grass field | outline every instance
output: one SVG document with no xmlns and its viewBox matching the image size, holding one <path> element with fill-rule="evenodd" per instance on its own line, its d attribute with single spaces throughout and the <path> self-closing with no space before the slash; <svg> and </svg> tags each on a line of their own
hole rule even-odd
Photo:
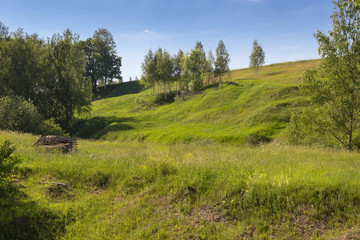
<svg viewBox="0 0 360 240">
<path fill-rule="evenodd" d="M 360 155 L 356 153 L 286 146 L 271 144 L 256 148 L 219 145 L 171 144 L 80 140 L 77 152 L 67 155 L 33 146 L 38 136 L 7 132 L 0 132 L 0 141 L 10 139 L 17 148 L 15 155 L 22 160 L 20 171 L 13 179 L 21 192 L 13 198 L 0 199 L 0 239 L 211 239 L 357 239 L 360 235 L 359 223 L 360 203 Z M 69 184 L 68 187 L 59 186 L 56 182 Z"/>
<path fill-rule="evenodd" d="M 91 115 L 80 119 L 74 129 L 76 135 L 86 139 L 79 139 L 78 151 L 65 155 L 57 151 L 32 146 L 39 136 L 10 132 L 0 132 L 0 143 L 8 138 L 16 146 L 15 157 L 22 161 L 12 180 L 18 190 L 12 195 L 0 198 L 0 239 L 337 239 L 360 239 L 360 153 L 351 153 L 338 150 L 289 146 L 282 140 L 291 113 L 306 103 L 307 98 L 298 91 L 298 82 L 304 69 L 317 67 L 318 60 L 276 64 L 263 67 L 258 75 L 247 69 L 231 71 L 232 82 L 239 84 L 208 87 L 200 94 L 190 94 L 166 105 L 145 107 L 138 104 L 141 99 L 151 98 L 151 89 L 146 89 L 137 82 L 109 86 L 107 91 L 101 91 L 96 95 Z"/>
<path fill-rule="evenodd" d="M 136 82 L 124 83 L 114 87 L 108 94 L 100 93 L 97 97 L 102 99 L 93 102 L 91 115 L 86 118 L 81 119 L 72 132 L 79 137 L 86 138 L 109 140 L 126 140 L 147 141 L 165 143 L 224 143 L 239 144 L 248 143 L 252 136 L 268 141 L 277 138 L 289 121 L 291 112 L 306 101 L 305 97 L 299 94 L 298 85 L 304 70 L 317 67 L 318 60 L 303 61 L 269 65 L 263 67 L 257 75 L 250 69 L 243 69 L 231 71 L 231 81 L 239 85 L 227 85 L 208 87 L 201 93 L 178 98 L 175 102 L 165 105 L 145 108 L 135 103 L 137 101 L 151 97 L 152 89 L 144 90 Z M 128 92 L 133 94 L 123 95 Z"/>
</svg>

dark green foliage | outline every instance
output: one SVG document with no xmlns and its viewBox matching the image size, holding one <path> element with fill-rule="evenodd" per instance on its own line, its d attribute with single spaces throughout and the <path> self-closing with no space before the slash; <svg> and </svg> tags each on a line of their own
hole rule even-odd
<svg viewBox="0 0 360 240">
<path fill-rule="evenodd" d="M 37 133 L 41 132 L 42 116 L 38 112 L 35 106 L 31 103 L 25 100 L 21 97 L 4 97 L 0 99 L 0 129 L 5 130 L 9 130 L 16 131 Z"/>
<path fill-rule="evenodd" d="M 9 178 L 14 172 L 16 168 L 15 168 L 19 161 L 16 157 L 11 156 L 15 150 L 15 146 L 12 146 L 11 142 L 7 140 L 5 140 L 0 147 L 0 191 L 1 189 L 0 195 L 6 195 L 6 192 L 3 192 L 3 187 L 9 183 Z"/>
<path fill-rule="evenodd" d="M 62 34 L 56 34 L 46 42 L 35 34 L 31 35 L 24 33 L 21 29 L 9 35 L 2 25 L 1 30 L 4 37 L 0 37 L 0 97 L 7 96 L 18 96 L 30 102 L 36 107 L 38 112 L 46 119 L 52 119 L 67 131 L 72 123 L 75 112 L 80 113 L 89 109 L 91 98 L 91 84 L 84 78 L 85 68 L 85 55 L 79 43 L 79 36 L 67 30 Z M 28 130 L 19 130 L 22 131 L 30 131 Z"/>
<path fill-rule="evenodd" d="M 49 105 L 43 104 L 41 108 L 42 112 L 46 118 L 54 118 L 61 126 L 64 130 L 69 130 L 73 121 L 75 112 L 81 113 L 89 110 L 89 106 L 91 102 L 91 92 L 90 83 L 83 77 L 85 69 L 85 57 L 79 43 L 79 37 L 77 34 L 73 34 L 70 30 L 66 30 L 62 35 L 58 34 L 53 36 L 49 43 L 49 49 L 48 62 L 49 66 L 46 78 L 46 93 L 42 103 L 49 103 Z"/>
<path fill-rule="evenodd" d="M 265 133 L 257 132 L 256 133 L 252 133 L 250 134 L 246 137 L 246 141 L 249 145 L 254 146 L 259 146 L 261 144 L 265 143 L 269 143 L 272 139 L 264 134 Z"/>
<path fill-rule="evenodd" d="M 97 89 L 96 89 L 100 80 L 104 83 L 104 87 L 106 88 L 108 82 L 111 82 L 115 78 L 122 80 L 120 68 L 122 64 L 121 61 L 121 57 L 118 57 L 115 50 L 116 46 L 112 35 L 108 30 L 103 28 L 99 28 L 99 29 L 95 31 L 93 37 L 81 42 L 81 45 L 86 55 L 86 71 L 85 75 L 91 79 L 93 93 L 95 93 Z"/>
<path fill-rule="evenodd" d="M 40 128 L 40 133 L 43 135 L 49 135 L 64 136 L 68 135 L 60 126 L 58 123 L 57 125 L 53 119 L 49 119 L 42 122 L 42 124 Z"/>
</svg>

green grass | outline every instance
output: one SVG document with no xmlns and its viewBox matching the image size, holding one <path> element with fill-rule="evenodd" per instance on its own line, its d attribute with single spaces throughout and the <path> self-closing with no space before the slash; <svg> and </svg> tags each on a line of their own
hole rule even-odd
<svg viewBox="0 0 360 240">
<path fill-rule="evenodd" d="M 354 153 L 270 144 L 256 148 L 211 144 L 204 145 L 192 144 L 166 144 L 80 140 L 77 152 L 67 155 L 33 146 L 37 136 L 7 132 L 0 132 L 0 142 L 9 138 L 17 147 L 16 156 L 22 159 L 21 170 L 14 179 L 22 194 L 10 199 L 0 199 L 0 239 L 7 239 L 210 239 L 234 239 L 238 238 L 259 239 L 307 239 L 311 238 L 326 239 L 360 235 L 358 228 L 360 208 L 360 153 Z M 62 182 L 70 185 L 66 189 L 51 182 Z"/>
<path fill-rule="evenodd" d="M 87 138 L 107 140 L 119 140 L 126 141 L 130 140 L 166 143 L 224 143 L 239 144 L 248 143 L 249 136 L 256 135 L 270 140 L 277 138 L 286 126 L 290 118 L 291 111 L 293 111 L 307 99 L 299 94 L 298 84 L 304 70 L 310 68 L 316 68 L 318 60 L 303 61 L 269 65 L 262 67 L 257 76 L 252 69 L 243 69 L 231 71 L 231 80 L 239 85 L 224 85 L 217 87 L 208 87 L 201 93 L 180 98 L 172 103 L 160 106 L 144 108 L 136 104 L 136 99 L 145 99 L 151 96 L 152 88 L 137 93 L 142 87 L 135 86 L 135 82 L 124 83 L 114 88 L 108 95 L 102 93 L 103 98 L 93 102 L 90 116 L 79 120 L 72 133 L 82 138 Z"/>
</svg>

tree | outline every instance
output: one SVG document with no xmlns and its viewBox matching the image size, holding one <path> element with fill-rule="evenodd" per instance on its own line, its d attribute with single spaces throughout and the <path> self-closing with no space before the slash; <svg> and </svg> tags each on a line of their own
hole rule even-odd
<svg viewBox="0 0 360 240">
<path fill-rule="evenodd" d="M 200 51 L 200 56 L 201 70 L 201 74 L 203 74 L 207 71 L 206 54 L 204 50 L 204 48 L 201 42 L 199 41 L 198 41 L 195 46 L 195 50 L 196 49 Z"/>
<path fill-rule="evenodd" d="M 216 49 L 215 71 L 215 75 L 220 77 L 220 83 L 222 83 L 222 76 L 224 73 L 229 71 L 229 66 L 230 58 L 229 54 L 226 49 L 225 45 L 222 40 L 220 40 Z"/>
<path fill-rule="evenodd" d="M 173 61 L 169 53 L 165 50 L 164 51 L 160 48 L 156 51 L 155 55 L 156 61 L 156 71 L 159 81 L 163 83 L 164 91 L 164 95 L 165 101 L 167 98 L 167 92 L 166 87 L 167 89 L 167 83 L 170 83 L 171 81 L 173 70 Z"/>
<path fill-rule="evenodd" d="M 152 86 L 153 90 L 153 94 L 155 94 L 155 85 L 157 80 L 156 65 L 156 60 L 154 55 L 151 49 L 149 49 L 149 50 L 143 61 L 142 66 L 142 72 L 144 81 Z"/>
<path fill-rule="evenodd" d="M 207 56 L 206 63 L 205 71 L 208 75 L 208 85 L 211 81 L 212 75 L 214 71 L 214 67 L 215 59 L 211 49 L 210 49 Z"/>
<path fill-rule="evenodd" d="M 182 88 L 181 82 L 182 71 L 183 73 L 182 62 L 184 57 L 184 53 L 180 48 L 178 52 L 174 57 L 174 65 L 173 72 L 174 80 L 178 82 L 179 84 L 179 89 L 181 92 Z"/>
<path fill-rule="evenodd" d="M 37 87 L 39 83 L 40 76 L 43 69 L 40 61 L 43 57 L 43 48 L 44 42 L 39 39 L 37 35 L 29 35 L 24 33 L 21 28 L 16 31 L 17 32 L 12 33 L 10 37 L 6 37 L 0 44 L 0 95 L 11 95 L 21 96 L 28 100 L 29 99 L 35 102 L 35 96 L 38 91 Z"/>
<path fill-rule="evenodd" d="M 91 79 L 93 92 L 95 92 L 99 80 L 103 80 L 105 85 L 105 90 L 108 81 L 111 81 L 115 78 L 121 79 L 121 73 L 120 69 L 121 65 L 121 57 L 117 57 L 116 50 L 115 51 L 116 45 L 111 34 L 107 29 L 101 28 L 96 30 L 92 38 L 87 39 L 86 41 L 82 42 L 83 50 L 85 51 L 87 59 L 86 64 L 86 73 L 85 75 Z"/>
<path fill-rule="evenodd" d="M 318 70 L 309 70 L 305 73 L 301 87 L 311 94 L 311 107 L 312 111 L 317 112 L 316 117 L 321 124 L 319 126 L 322 130 L 330 133 L 332 137 L 348 150 L 353 150 L 353 133 L 359 128 L 360 112 L 360 13 L 360 8 L 355 8 L 351 5 L 343 5 L 348 0 L 341 0 L 337 1 L 333 1 L 334 9 L 332 16 L 333 29 L 329 31 L 329 35 L 318 31 L 315 36 L 319 44 L 319 53 L 321 57 L 321 62 Z"/>
<path fill-rule="evenodd" d="M 191 77 L 190 68 L 191 63 L 190 62 L 190 56 L 189 52 L 186 52 L 183 57 L 181 63 L 180 63 L 182 71 L 181 74 L 181 78 L 182 86 L 184 90 L 189 90 L 189 85 L 192 79 Z"/>
<path fill-rule="evenodd" d="M 44 85 L 42 88 L 43 95 L 42 100 L 42 105 L 41 109 L 44 116 L 48 119 L 53 118 L 60 124 L 63 129 L 68 130 L 70 128 L 75 112 L 81 113 L 88 110 L 91 102 L 91 88 L 90 84 L 84 76 L 85 70 L 85 56 L 79 41 L 79 35 L 72 33 L 68 28 L 62 35 L 56 34 L 49 40 L 47 48 L 48 54 L 46 58 L 46 67 L 47 71 L 44 74 Z"/>
<path fill-rule="evenodd" d="M 9 31 L 7 26 L 5 26 L 0 20 L 0 40 L 5 40 L 9 35 Z"/>
<path fill-rule="evenodd" d="M 192 77 L 192 89 L 195 91 L 200 91 L 202 87 L 202 78 L 203 60 L 204 62 L 203 56 L 203 52 L 201 49 L 197 49 L 195 48 L 190 51 L 189 59 L 189 63 L 188 67 L 190 71 L 190 73 Z"/>
<path fill-rule="evenodd" d="M 360 0 L 348 0 L 343 3 L 343 7 L 348 6 L 350 3 L 352 6 L 353 7 L 358 7 L 356 6 L 360 5 Z"/>
<path fill-rule="evenodd" d="M 249 66 L 254 69 L 256 73 L 258 73 L 259 67 L 263 65 L 265 62 L 265 56 L 264 52 L 262 48 L 258 43 L 256 39 L 255 41 L 254 39 L 252 51 L 250 57 L 250 62 Z"/>
</svg>

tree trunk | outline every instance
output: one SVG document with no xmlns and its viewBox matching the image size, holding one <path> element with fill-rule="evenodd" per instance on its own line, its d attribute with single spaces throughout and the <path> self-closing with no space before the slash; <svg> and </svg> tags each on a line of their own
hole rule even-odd
<svg viewBox="0 0 360 240">
<path fill-rule="evenodd" d="M 164 98 L 166 101 L 167 97 L 166 85 L 166 81 L 165 80 L 163 81 L 164 85 Z"/>
<path fill-rule="evenodd" d="M 92 92 L 95 93 L 97 88 L 97 83 L 96 79 L 92 76 L 91 78 L 92 84 Z"/>
</svg>

